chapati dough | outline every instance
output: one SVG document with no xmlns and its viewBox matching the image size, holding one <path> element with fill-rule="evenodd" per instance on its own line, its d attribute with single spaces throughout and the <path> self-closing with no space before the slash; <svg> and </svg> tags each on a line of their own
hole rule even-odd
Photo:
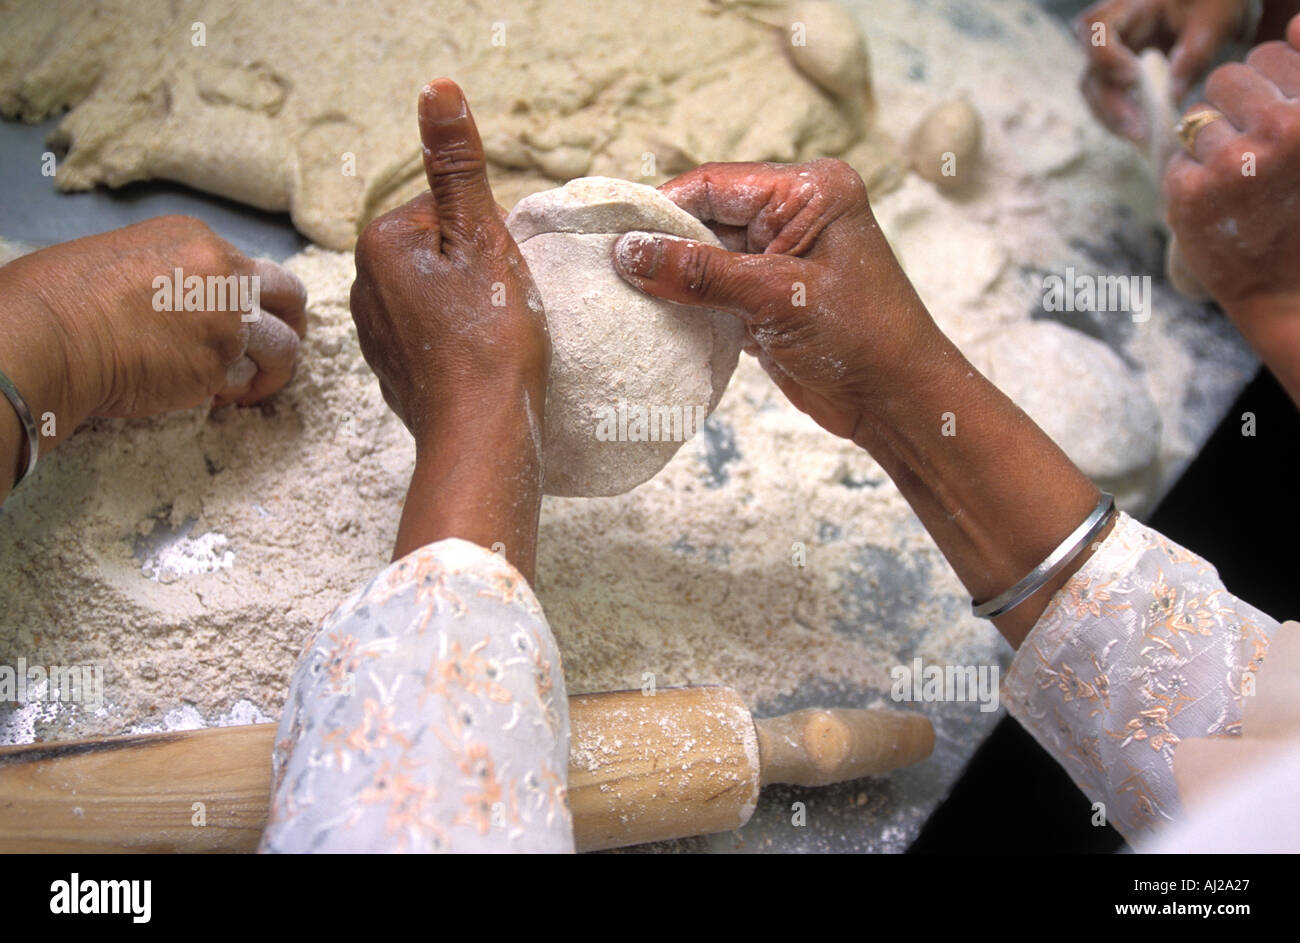
<svg viewBox="0 0 1300 943">
<path fill-rule="evenodd" d="M 204 0 L 0 0 L 0 114 L 35 122 L 71 106 L 50 143 L 69 152 L 58 164 L 55 184 L 66 191 L 154 178 L 177 181 L 268 210 L 287 210 L 299 230 L 320 245 L 346 250 L 366 222 L 425 189 L 415 110 L 420 87 L 437 76 L 450 76 L 464 87 L 484 138 L 494 191 L 503 205 L 577 176 L 603 174 L 657 184 L 704 161 L 794 160 L 843 155 L 877 191 L 896 178 L 891 144 L 869 127 L 869 114 L 806 77 L 789 53 L 788 25 L 761 23 L 741 10 L 703 0 L 601 0 L 504 0 L 483 6 L 470 0 L 228 0 L 216 5 Z M 839 32 L 810 23 L 803 62 L 866 65 L 826 44 L 862 44 L 850 18 L 841 15 Z"/>
<path fill-rule="evenodd" d="M 611 254 L 621 233 L 636 231 L 664 233 L 720 246 L 712 231 L 651 187 L 622 180 L 590 176 L 523 199 L 505 221 L 523 255 L 544 302 L 553 348 L 544 432 L 545 493 L 558 496 L 609 496 L 625 493 L 660 471 L 717 405 L 736 366 L 743 337 L 742 322 L 728 314 L 664 302 L 631 287 L 615 270 Z"/>
</svg>

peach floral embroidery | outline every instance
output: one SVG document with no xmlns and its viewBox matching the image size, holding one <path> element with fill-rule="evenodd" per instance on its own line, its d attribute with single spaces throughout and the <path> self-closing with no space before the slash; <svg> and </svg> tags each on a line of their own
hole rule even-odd
<svg viewBox="0 0 1300 943">
<path fill-rule="evenodd" d="M 361 792 L 358 798 L 361 805 L 383 805 L 387 807 L 386 834 L 398 836 L 399 852 L 409 849 L 409 832 L 427 833 L 435 846 L 445 843 L 446 834 L 436 816 L 438 793 L 437 788 L 417 782 L 411 776 L 394 771 L 391 762 L 385 761 L 376 769 L 372 783 Z"/>
<path fill-rule="evenodd" d="M 427 547 L 409 554 L 396 564 L 387 579 L 387 591 L 377 595 L 377 602 L 387 601 L 395 593 L 414 587 L 416 601 L 425 606 L 419 625 L 419 630 L 422 634 L 432 617 L 440 606 L 446 606 L 453 615 L 462 615 L 466 608 L 460 596 L 452 587 L 452 579 L 455 574 L 444 566 L 437 557 L 428 553 Z"/>
<path fill-rule="evenodd" d="M 333 646 L 324 652 L 324 664 L 334 693 L 339 693 L 352 687 L 353 677 L 360 666 L 362 657 L 373 659 L 378 655 L 372 652 L 368 652 L 361 656 L 355 654 L 358 643 L 356 636 L 343 632 L 331 632 L 328 637 Z"/>
<path fill-rule="evenodd" d="M 1122 513 L 1110 535 L 1053 600 L 1020 648 L 1003 685 L 1003 699 L 1009 710 L 1055 755 L 1090 797 L 1107 805 L 1107 819 L 1132 841 L 1164 822 L 1178 821 L 1183 811 L 1171 770 L 1171 756 L 1186 739 L 1239 732 L 1245 677 L 1258 668 L 1278 623 L 1228 592 L 1210 564 Z"/>
<path fill-rule="evenodd" d="M 1178 591 L 1166 582 L 1165 574 L 1162 569 L 1156 582 L 1151 589 L 1151 599 L 1148 609 L 1148 622 L 1155 624 L 1164 624 L 1171 618 L 1177 607 Z"/>
<path fill-rule="evenodd" d="M 479 786 L 478 791 L 467 794 L 464 798 L 466 820 L 473 824 L 484 835 L 493 824 L 494 812 L 503 799 L 502 787 L 497 778 L 495 765 L 488 746 L 484 743 L 476 742 L 468 745 L 457 764 L 462 773 Z"/>
<path fill-rule="evenodd" d="M 454 540 L 423 547 L 387 568 L 330 616 L 295 674 L 277 736 L 270 821 L 261 846 L 267 850 L 572 851 L 574 842 L 564 789 L 568 745 L 567 708 L 555 642 L 527 583 L 503 560 L 480 547 Z M 547 795 L 520 797 L 520 782 L 540 782 L 546 777 Z M 336 691 L 339 681 L 355 681 L 355 691 Z"/>
<path fill-rule="evenodd" d="M 501 671 L 499 663 L 483 659 L 480 654 L 490 643 L 486 637 L 465 651 L 458 640 L 452 642 L 447 657 L 434 659 L 426 673 L 421 700 L 422 705 L 429 696 L 447 697 L 454 686 L 473 696 L 484 695 L 496 703 L 510 703 L 512 696 L 509 690 L 497 681 Z"/>
<path fill-rule="evenodd" d="M 507 605 L 513 604 L 525 598 L 526 584 L 511 573 L 496 570 L 487 576 L 488 588 L 480 591 L 480 595 L 493 598 Z"/>
<path fill-rule="evenodd" d="M 1118 795 L 1130 797 L 1135 815 L 1137 829 L 1148 830 L 1152 828 L 1156 820 L 1162 815 L 1159 804 L 1154 792 L 1143 773 L 1126 763 L 1125 766 L 1130 775 L 1119 783 L 1117 789 Z"/>
<path fill-rule="evenodd" d="M 350 731 L 335 730 L 326 735 L 325 742 L 334 744 L 336 752 L 351 751 L 364 755 L 376 750 L 382 750 L 391 741 L 408 748 L 410 743 L 392 721 L 395 708 L 383 706 L 373 699 L 367 698 L 364 702 L 363 716 L 359 724 Z"/>
<path fill-rule="evenodd" d="M 1104 609 L 1110 609 L 1111 594 L 1107 588 L 1108 583 L 1097 583 L 1095 586 L 1091 580 L 1081 580 L 1067 584 L 1065 597 L 1061 602 L 1070 608 L 1075 618 L 1083 618 L 1088 615 L 1099 617 Z"/>
<path fill-rule="evenodd" d="M 1179 738 L 1168 728 L 1168 710 L 1162 706 L 1140 712 L 1139 716 L 1129 720 L 1120 733 L 1111 733 L 1110 736 L 1122 739 L 1121 747 L 1133 741 L 1147 741 L 1153 749 L 1159 750 L 1168 745 L 1173 745 L 1179 742 Z"/>
</svg>

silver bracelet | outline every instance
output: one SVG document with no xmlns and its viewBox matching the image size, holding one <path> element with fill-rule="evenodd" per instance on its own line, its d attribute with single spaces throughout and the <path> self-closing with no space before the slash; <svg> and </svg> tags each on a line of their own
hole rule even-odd
<svg viewBox="0 0 1300 943">
<path fill-rule="evenodd" d="M 1024 578 L 1007 590 L 986 602 L 978 604 L 972 600 L 972 612 L 976 617 L 992 619 L 1004 614 L 1031 596 L 1079 555 L 1082 551 L 1108 523 L 1114 510 L 1113 495 L 1103 492 L 1094 510 L 1046 559 Z"/>
<path fill-rule="evenodd" d="M 0 371 L 0 389 L 13 407 L 26 431 L 28 455 L 25 468 L 18 476 L 13 485 L 15 487 L 33 472 L 36 466 L 39 453 L 39 432 L 37 424 L 26 402 L 7 375 Z"/>
</svg>

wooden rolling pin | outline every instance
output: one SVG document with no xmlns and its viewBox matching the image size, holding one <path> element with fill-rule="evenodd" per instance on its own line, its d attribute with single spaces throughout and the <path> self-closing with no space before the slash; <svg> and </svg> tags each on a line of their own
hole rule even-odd
<svg viewBox="0 0 1300 943">
<path fill-rule="evenodd" d="M 585 851 L 729 830 L 743 826 L 753 813 L 761 786 L 776 782 L 817 787 L 894 769 L 924 760 L 933 750 L 934 736 L 930 721 L 922 715 L 880 710 L 810 709 L 755 722 L 737 692 L 724 686 L 660 689 L 651 697 L 637 690 L 570 697 L 571 736 L 568 789 L 577 847 Z"/>
<path fill-rule="evenodd" d="M 661 689 L 651 697 L 634 690 L 571 697 L 570 795 L 577 849 L 585 851 L 737 828 L 749 819 L 761 785 L 773 782 L 820 785 L 888 770 L 924 759 L 933 748 L 933 730 L 924 716 L 883 711 L 808 710 L 754 723 L 737 692 L 725 687 Z M 0 852 L 249 852 L 255 849 L 268 815 L 275 725 L 265 724 L 2 748 L 0 752 Z"/>
</svg>

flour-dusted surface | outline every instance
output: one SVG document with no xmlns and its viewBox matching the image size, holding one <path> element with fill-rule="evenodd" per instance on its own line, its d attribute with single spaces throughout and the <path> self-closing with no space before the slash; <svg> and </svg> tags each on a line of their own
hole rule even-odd
<svg viewBox="0 0 1300 943">
<path fill-rule="evenodd" d="M 42 706 L 11 713 L 0 740 L 64 737 L 275 718 L 301 641 L 313 623 L 386 561 L 413 457 L 406 433 L 386 409 L 360 356 L 345 304 L 352 266 L 348 257 L 314 249 L 290 262 L 311 292 L 310 331 L 293 384 L 263 408 L 94 425 L 60 447 L 0 510 L 0 663 L 104 664 L 106 706 L 91 714 Z M 786 404 L 749 358 L 744 358 L 707 431 L 685 446 L 659 476 L 626 496 L 546 501 L 537 588 L 561 645 L 571 692 L 642 686 L 649 671 L 659 686 L 720 681 L 736 687 L 759 716 L 815 705 L 871 707 L 887 703 L 888 668 L 919 656 L 927 663 L 1006 664 L 1009 652 L 989 626 L 971 619 L 965 594 L 900 497 L 868 456 L 824 433 Z M 1082 58 L 1062 29 L 1024 1 L 975 6 L 960 1 L 866 0 L 853 4 L 872 44 L 882 129 L 901 140 L 927 106 L 965 90 L 983 117 L 985 161 L 973 191 L 952 202 L 915 177 L 875 204 L 883 225 L 936 317 L 982 368 L 996 365 L 990 344 L 1038 352 L 998 381 L 1038 400 L 1030 409 L 1077 453 L 1099 427 L 1148 428 L 1141 443 L 1151 463 L 1123 479 L 1130 506 L 1148 505 L 1196 450 L 1254 368 L 1253 359 L 1220 316 L 1178 300 L 1157 282 L 1151 319 L 1141 325 L 1122 315 L 1044 314 L 1040 279 L 1070 264 L 1097 273 L 1160 273 L 1153 193 L 1136 157 L 1093 127 L 1074 90 Z M 974 704 L 920 705 L 937 726 L 934 758 L 883 777 L 817 790 L 781 786 L 765 790 L 751 824 L 738 833 L 672 845 L 692 848 L 901 850 L 908 845 L 1000 713 L 981 713 Z M 1153 444 L 1148 409 L 1119 409 L 1110 376 L 1069 383 L 1072 348 L 1090 339 L 1110 350 L 1093 358 L 1149 400 L 1161 422 Z M 808 827 L 791 828 L 792 803 L 807 805 Z M 1030 321 L 1063 322 L 1060 333 L 1036 331 Z M 793 566 L 795 544 L 803 544 L 807 566 Z"/>
</svg>

